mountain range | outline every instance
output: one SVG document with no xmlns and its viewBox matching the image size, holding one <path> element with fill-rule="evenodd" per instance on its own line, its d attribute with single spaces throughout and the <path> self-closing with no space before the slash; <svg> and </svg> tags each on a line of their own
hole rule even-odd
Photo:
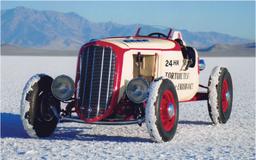
<svg viewBox="0 0 256 160">
<path fill-rule="evenodd" d="M 245 44 L 237 44 L 233 45 L 227 44 L 216 44 L 209 47 L 208 48 L 200 49 L 197 50 L 199 54 L 199 56 L 210 57 L 255 57 L 255 47 L 256 47 L 255 43 L 249 43 Z"/>
<path fill-rule="evenodd" d="M 63 49 L 71 49 L 69 50 L 78 49 L 83 44 L 87 42 L 91 39 L 96 39 L 111 36 L 126 36 L 134 34 L 138 26 L 142 27 L 144 31 L 148 32 L 152 31 L 160 30 L 165 33 L 167 32 L 168 28 L 158 28 L 154 26 L 139 24 L 123 25 L 112 22 L 108 22 L 100 23 L 92 22 L 74 12 L 64 13 L 53 11 L 43 11 L 22 7 L 16 7 L 16 8 L 5 10 L 1 10 L 1 44 L 9 44 L 23 47 L 34 48 Z M 182 35 L 186 43 L 197 48 L 208 48 L 216 44 L 240 44 L 249 43 L 252 41 L 226 34 L 215 32 L 191 32 L 181 28 Z"/>
</svg>

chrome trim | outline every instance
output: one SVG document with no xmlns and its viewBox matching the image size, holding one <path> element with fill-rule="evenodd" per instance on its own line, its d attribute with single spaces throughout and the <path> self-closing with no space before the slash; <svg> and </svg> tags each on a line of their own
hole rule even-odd
<svg viewBox="0 0 256 160">
<path fill-rule="evenodd" d="M 86 57 L 87 55 L 86 64 L 86 66 L 85 64 L 86 67 L 88 63 L 89 49 L 88 47 L 87 53 Z M 82 102 L 81 109 L 85 109 L 84 104 L 84 99 L 83 97 Z M 86 83 L 86 79 L 84 85 L 83 93 L 85 93 Z M 87 66 L 86 68 L 85 76 L 86 74 L 87 76 Z M 80 70 L 80 78 L 81 76 L 82 72 L 81 74 L 82 70 Z M 80 62 L 82 63 L 82 61 Z M 81 65 L 82 65 L 83 64 L 81 64 Z M 79 83 L 79 85 L 80 85 L 80 84 Z M 84 95 L 83 94 L 83 96 L 84 96 Z"/>
<path fill-rule="evenodd" d="M 136 120 L 130 120 L 124 121 L 126 120 L 122 121 L 98 121 L 90 123 L 89 124 L 105 125 L 128 125 L 137 124 L 141 125 L 144 121 L 145 123 L 145 118 L 143 117 L 144 118 L 140 118 Z"/>
<path fill-rule="evenodd" d="M 94 48 L 93 57 L 92 64 L 93 62 L 92 67 L 91 77 L 90 88 L 90 95 L 89 102 L 88 105 L 89 103 L 88 110 L 88 119 L 90 116 L 90 112 L 92 111 L 91 102 L 92 95 L 93 81 L 94 67 L 94 61 L 95 57 L 96 47 Z"/>
<path fill-rule="evenodd" d="M 111 70 L 112 64 L 112 53 L 113 55 L 112 50 L 111 48 L 110 59 L 109 66 L 109 70 L 108 74 L 109 72 L 108 79 L 107 92 L 106 101 L 106 105 L 105 109 L 107 109 L 108 105 L 107 103 L 108 101 L 109 93 L 110 79 Z"/>
<path fill-rule="evenodd" d="M 126 125 L 139 124 L 139 125 L 143 123 L 144 121 L 145 123 L 145 118 L 143 117 L 144 118 L 140 118 L 136 120 L 120 121 L 116 120 L 118 121 L 99 121 L 90 123 L 86 122 L 83 120 L 79 119 L 79 117 L 61 117 L 60 121 L 61 123 L 70 122 L 84 123 L 89 124 L 105 125 Z"/>
<path fill-rule="evenodd" d="M 103 64 L 104 60 L 104 55 L 105 49 L 103 46 L 102 56 L 101 67 L 100 76 L 99 91 L 98 98 L 97 111 L 96 115 L 98 116 L 100 107 L 100 103 L 101 91 L 102 77 L 104 62 Z"/>
</svg>

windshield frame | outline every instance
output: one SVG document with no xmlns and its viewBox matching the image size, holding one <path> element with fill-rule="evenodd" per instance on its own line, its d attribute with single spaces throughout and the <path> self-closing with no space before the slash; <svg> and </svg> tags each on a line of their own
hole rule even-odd
<svg viewBox="0 0 256 160">
<path fill-rule="evenodd" d="M 139 27 L 136 32 L 135 35 L 135 37 L 150 37 L 147 35 L 140 35 L 141 31 L 141 27 Z M 169 28 L 168 34 L 165 36 L 167 36 L 166 39 L 170 39 L 171 35 L 172 35 L 173 29 L 171 28 Z M 153 37 L 156 38 L 158 37 Z M 160 31 L 159 33 L 161 33 Z M 153 33 L 154 33 L 154 32 L 153 31 Z M 164 34 L 164 33 L 163 32 L 163 34 Z"/>
</svg>

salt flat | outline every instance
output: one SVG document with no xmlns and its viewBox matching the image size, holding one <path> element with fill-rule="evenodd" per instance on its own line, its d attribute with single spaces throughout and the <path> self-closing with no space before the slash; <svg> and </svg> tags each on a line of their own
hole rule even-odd
<svg viewBox="0 0 256 160">
<path fill-rule="evenodd" d="M 121 126 L 101 126 L 71 123 L 59 124 L 55 134 L 51 137 L 44 139 L 34 139 L 27 136 L 24 131 L 19 116 L 19 106 L 22 90 L 25 83 L 34 73 L 46 73 L 54 77 L 60 74 L 66 74 L 74 78 L 76 65 L 76 57 L 34 57 L 2 56 L 1 61 L 1 155 L 1 159 L 95 159 L 199 159 L 255 159 L 255 108 L 256 104 L 255 99 L 255 58 L 206 58 L 206 70 L 202 72 L 201 82 L 205 85 L 208 83 L 208 78 L 212 68 L 217 65 L 227 66 L 233 78 L 234 94 L 233 110 L 230 119 L 226 125 L 212 126 L 208 113 L 207 102 L 180 103 L 180 118 L 177 132 L 174 138 L 171 142 L 159 144 L 152 143 L 149 139 L 145 124 L 141 128 L 137 125 Z"/>
</svg>

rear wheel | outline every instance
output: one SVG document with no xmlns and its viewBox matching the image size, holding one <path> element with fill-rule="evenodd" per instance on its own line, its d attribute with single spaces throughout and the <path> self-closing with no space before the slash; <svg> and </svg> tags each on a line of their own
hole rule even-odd
<svg viewBox="0 0 256 160">
<path fill-rule="evenodd" d="M 233 88 L 231 76 L 229 72 L 226 68 L 222 67 L 215 67 L 213 70 L 211 75 L 209 79 L 208 88 L 208 106 L 209 114 L 211 119 L 214 124 L 222 123 L 226 123 L 231 115 L 233 98 Z"/>
<path fill-rule="evenodd" d="M 54 97 L 53 96 L 51 92 L 51 84 L 53 79 L 50 77 L 46 75 L 42 74 L 38 74 L 38 75 L 33 76 L 27 83 L 23 91 L 22 99 L 21 104 L 21 117 L 23 124 L 24 128 L 28 134 L 32 137 L 47 137 L 51 135 L 54 131 L 57 125 L 59 119 L 60 107 L 60 102 Z"/>
<path fill-rule="evenodd" d="M 170 80 L 164 79 L 165 80 L 160 80 L 156 82 L 152 82 L 150 89 L 149 97 L 146 108 L 146 122 L 149 134 L 150 134 L 152 140 L 156 142 L 163 142 L 170 141 L 174 136 L 175 135 L 178 122 L 179 108 L 177 93 L 173 84 Z"/>
</svg>

